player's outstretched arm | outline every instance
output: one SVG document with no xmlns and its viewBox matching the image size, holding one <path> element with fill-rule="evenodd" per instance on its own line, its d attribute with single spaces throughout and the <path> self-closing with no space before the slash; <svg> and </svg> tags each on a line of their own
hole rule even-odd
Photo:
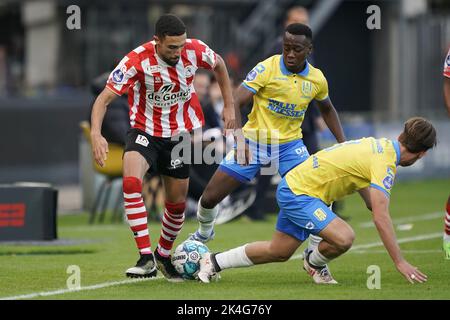
<svg viewBox="0 0 450 320">
<path fill-rule="evenodd" d="M 217 57 L 217 62 L 214 71 L 215 77 L 219 85 L 222 95 L 224 103 L 224 106 L 222 114 L 222 118 L 224 122 L 224 134 L 227 135 L 236 128 L 236 120 L 234 104 L 231 83 L 229 78 L 227 69 L 225 63 L 219 54 Z"/>
<path fill-rule="evenodd" d="M 444 77 L 444 83 L 443 87 L 444 99 L 447 110 L 448 115 L 450 118 L 450 78 L 446 77 Z"/>
<path fill-rule="evenodd" d="M 102 167 L 107 158 L 108 148 L 108 144 L 105 138 L 101 134 L 101 130 L 102 124 L 106 110 L 107 106 L 114 100 L 119 96 L 108 89 L 106 87 L 99 95 L 96 99 L 92 108 L 91 117 L 91 132 L 92 150 L 95 161 Z"/>
<path fill-rule="evenodd" d="M 338 143 L 344 142 L 346 140 L 339 118 L 338 114 L 331 101 L 329 97 L 321 101 L 317 100 L 316 101 L 322 116 L 324 120 L 328 127 L 335 137 Z"/>
<path fill-rule="evenodd" d="M 389 212 L 389 198 L 381 191 L 372 187 L 370 190 L 371 205 L 372 204 L 373 219 L 381 239 L 384 245 L 392 259 L 397 269 L 409 282 L 414 283 L 414 281 L 421 283 L 427 281 L 427 276 L 421 272 L 415 267 L 409 264 L 403 257 L 397 242 L 393 225 Z"/>
</svg>

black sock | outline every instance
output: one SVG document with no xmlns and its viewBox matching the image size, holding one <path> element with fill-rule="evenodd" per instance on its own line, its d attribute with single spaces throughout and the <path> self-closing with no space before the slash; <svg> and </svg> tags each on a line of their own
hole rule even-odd
<svg viewBox="0 0 450 320">
<path fill-rule="evenodd" d="M 221 253 L 219 252 L 215 253 L 212 253 L 210 257 L 211 259 L 211 261 L 213 265 L 213 267 L 216 272 L 220 272 L 221 270 L 220 266 L 219 266 L 215 257 L 216 254 Z"/>
</svg>

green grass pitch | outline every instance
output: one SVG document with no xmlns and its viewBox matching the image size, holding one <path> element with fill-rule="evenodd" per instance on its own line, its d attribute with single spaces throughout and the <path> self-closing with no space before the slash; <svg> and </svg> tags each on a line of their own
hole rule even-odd
<svg viewBox="0 0 450 320">
<path fill-rule="evenodd" d="M 0 298 L 59 299 L 165 299 L 175 300 L 192 299 L 302 299 L 450 299 L 450 260 L 444 260 L 442 240 L 444 208 L 450 189 L 450 180 L 435 180 L 419 182 L 405 182 L 396 184 L 391 197 L 391 216 L 396 224 L 413 224 L 410 230 L 396 230 L 398 239 L 407 239 L 400 244 L 407 260 L 429 276 L 428 283 L 411 285 L 397 272 L 384 247 L 376 244 L 380 240 L 374 227 L 363 223 L 371 221 L 371 214 L 358 196 L 354 195 L 346 199 L 343 215 L 351 216 L 350 224 L 356 232 L 355 248 L 331 263 L 330 268 L 339 285 L 331 286 L 314 285 L 311 278 L 300 268 L 302 260 L 298 258 L 305 245 L 298 250 L 293 259 L 286 262 L 224 271 L 219 282 L 208 284 L 191 281 L 180 283 L 170 283 L 160 277 L 151 280 L 132 282 L 126 279 L 124 271 L 136 262 L 137 254 L 131 233 L 126 224 L 87 225 L 87 214 L 82 214 L 59 217 L 58 227 L 59 239 L 80 240 L 76 245 L 54 246 L 0 245 Z M 267 222 L 251 222 L 242 218 L 216 228 L 216 239 L 207 244 L 212 251 L 222 251 L 252 241 L 270 239 L 275 226 L 276 216 L 272 214 Z M 69 276 L 66 269 L 71 265 L 79 266 L 81 273 L 81 291 L 68 291 L 66 283 Z M 368 290 L 367 285 L 369 265 L 378 265 L 381 270 L 381 289 Z M 187 221 L 176 243 L 183 241 L 196 227 L 196 221 Z M 157 245 L 160 225 L 151 220 L 150 227 L 153 248 Z"/>
</svg>

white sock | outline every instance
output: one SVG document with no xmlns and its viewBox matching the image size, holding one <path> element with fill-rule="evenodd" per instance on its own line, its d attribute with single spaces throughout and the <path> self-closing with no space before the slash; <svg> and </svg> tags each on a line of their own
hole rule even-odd
<svg viewBox="0 0 450 320">
<path fill-rule="evenodd" d="M 245 252 L 245 248 L 247 244 L 221 253 L 215 254 L 215 258 L 219 267 L 223 270 L 224 269 L 233 268 L 253 266 L 253 262 L 249 259 Z"/>
<path fill-rule="evenodd" d="M 332 260 L 328 258 L 327 258 L 320 253 L 318 249 L 319 248 L 315 248 L 311 254 L 309 256 L 309 263 L 314 266 L 317 267 L 322 267 L 324 266 Z"/>
<path fill-rule="evenodd" d="M 317 248 L 319 244 L 323 239 L 319 236 L 311 234 L 310 234 L 308 242 L 308 252 L 312 251 Z"/>
<path fill-rule="evenodd" d="M 200 197 L 198 204 L 197 218 L 199 222 L 199 227 L 198 231 L 203 237 L 208 238 L 211 234 L 213 230 L 214 224 L 215 219 L 218 213 L 217 206 L 213 208 L 209 209 L 201 207 L 201 199 Z"/>
</svg>

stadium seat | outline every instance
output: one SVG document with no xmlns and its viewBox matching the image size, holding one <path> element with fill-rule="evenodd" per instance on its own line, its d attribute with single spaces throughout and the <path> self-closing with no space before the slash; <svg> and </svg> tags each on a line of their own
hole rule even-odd
<svg viewBox="0 0 450 320">
<path fill-rule="evenodd" d="M 94 169 L 97 173 L 101 174 L 106 178 L 102 184 L 95 198 L 94 204 L 90 213 L 89 223 L 94 223 L 96 219 L 97 213 L 99 213 L 99 222 L 103 222 L 106 214 L 106 207 L 108 203 L 112 189 L 113 182 L 122 178 L 122 160 L 124 149 L 120 144 L 109 143 L 108 148 L 109 150 L 107 159 L 103 167 L 99 166 L 93 158 L 93 165 Z M 119 206 L 122 199 L 122 192 L 121 189 L 114 203 L 114 207 L 111 222 L 120 221 Z M 90 124 L 86 120 L 79 123 L 83 133 L 89 144 L 91 144 L 90 129 Z M 100 204 L 103 196 L 103 201 L 100 207 Z"/>
</svg>

